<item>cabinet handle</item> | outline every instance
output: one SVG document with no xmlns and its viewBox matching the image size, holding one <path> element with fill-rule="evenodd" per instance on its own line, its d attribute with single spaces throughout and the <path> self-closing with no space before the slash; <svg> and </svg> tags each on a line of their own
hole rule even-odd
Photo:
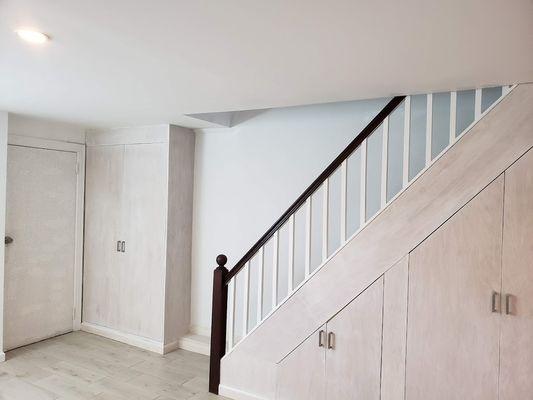
<svg viewBox="0 0 533 400">
<path fill-rule="evenodd" d="M 332 350 L 335 349 L 335 334 L 332 332 L 330 332 L 328 333 L 327 348 Z"/>
<path fill-rule="evenodd" d="M 116 251 L 119 252 L 121 251 L 121 241 L 117 241 L 117 246 Z"/>
<path fill-rule="evenodd" d="M 323 330 L 320 330 L 319 333 L 319 347 L 324 347 L 325 345 L 325 333 L 327 333 Z"/>
<path fill-rule="evenodd" d="M 512 314 L 511 309 L 511 299 L 512 295 L 508 294 L 506 294 L 505 299 L 505 311 L 506 315 L 510 315 Z"/>
<path fill-rule="evenodd" d="M 123 252 L 124 254 L 125 250 L 125 241 L 122 241 L 121 244 L 121 252 Z"/>
<path fill-rule="evenodd" d="M 499 303 L 501 302 L 499 293 L 495 291 L 493 291 L 491 299 L 491 311 L 494 313 L 498 313 L 500 312 L 499 307 Z"/>
</svg>

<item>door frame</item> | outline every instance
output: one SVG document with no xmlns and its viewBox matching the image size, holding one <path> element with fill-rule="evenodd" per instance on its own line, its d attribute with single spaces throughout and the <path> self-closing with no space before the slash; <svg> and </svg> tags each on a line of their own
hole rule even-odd
<svg viewBox="0 0 533 400">
<path fill-rule="evenodd" d="M 81 330 L 82 298 L 83 259 L 84 225 L 85 171 L 85 145 L 83 144 L 46 139 L 32 137 L 20 135 L 8 134 L 8 145 L 58 151 L 71 152 L 76 154 L 77 163 L 76 167 L 77 179 L 76 187 L 75 244 L 74 277 L 73 331 Z M 8 184 L 6 180 L 6 188 Z"/>
</svg>

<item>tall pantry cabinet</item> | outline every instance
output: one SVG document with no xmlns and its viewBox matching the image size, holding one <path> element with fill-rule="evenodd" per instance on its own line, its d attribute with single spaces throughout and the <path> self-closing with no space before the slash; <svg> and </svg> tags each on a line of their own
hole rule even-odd
<svg viewBox="0 0 533 400">
<path fill-rule="evenodd" d="M 83 329 L 161 353 L 177 347 L 178 339 L 187 333 L 190 320 L 190 280 L 194 151 L 194 134 L 191 130 L 169 125 L 148 126 L 150 127 L 120 129 L 104 132 L 92 132 L 87 139 L 85 236 L 85 251 L 83 297 Z"/>
</svg>

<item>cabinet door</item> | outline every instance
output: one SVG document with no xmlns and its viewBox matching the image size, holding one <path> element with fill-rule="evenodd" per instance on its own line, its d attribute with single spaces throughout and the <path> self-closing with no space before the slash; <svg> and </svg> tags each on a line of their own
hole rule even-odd
<svg viewBox="0 0 533 400">
<path fill-rule="evenodd" d="M 499 292 L 501 285 L 501 256 L 503 205 L 503 177 L 500 177 L 479 194 L 411 253 L 409 265 L 408 340 L 407 346 L 406 400 L 497 400 L 498 394 L 499 336 L 501 315 L 491 310 L 491 295 L 493 291 Z"/>
<path fill-rule="evenodd" d="M 83 304 L 83 321 L 118 329 L 118 321 L 121 314 L 119 303 L 122 282 L 120 276 L 121 264 L 123 260 L 122 254 L 117 251 L 117 241 L 122 240 L 121 231 L 121 215 L 124 145 L 115 145 L 111 146 L 88 146 L 86 155 L 85 230 Z"/>
<path fill-rule="evenodd" d="M 326 399 L 331 400 L 350 400 L 354 399 L 379 400 L 380 394 L 381 351 L 382 339 L 383 280 L 383 279 L 382 277 L 362 293 L 327 324 L 328 335 L 333 334 L 333 348 L 326 351 Z"/>
<path fill-rule="evenodd" d="M 167 229 L 166 220 L 168 204 L 168 144 L 164 143 L 125 145 L 122 213 L 123 239 L 126 243 L 124 266 L 121 272 L 123 285 L 121 296 L 121 330 L 159 341 L 163 341 L 163 326 L 166 265 L 166 239 Z"/>
<path fill-rule="evenodd" d="M 277 365 L 277 383 L 276 400 L 325 400 L 325 327 L 324 326 L 312 335 Z M 319 343 L 321 332 L 323 332 L 323 346 Z"/>
<path fill-rule="evenodd" d="M 503 286 L 504 302 L 501 341 L 500 394 L 500 400 L 531 399 L 533 391 L 533 238 L 533 151 L 529 151 L 505 173 L 505 194 L 503 258 Z M 505 297 L 508 293 L 509 297 L 509 315 L 505 306 Z"/>
</svg>

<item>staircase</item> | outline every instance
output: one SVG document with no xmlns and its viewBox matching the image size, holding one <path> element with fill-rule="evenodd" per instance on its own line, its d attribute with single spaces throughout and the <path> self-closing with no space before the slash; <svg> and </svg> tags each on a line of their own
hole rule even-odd
<svg viewBox="0 0 533 400">
<path fill-rule="evenodd" d="M 228 272 L 226 256 L 218 256 L 214 277 L 211 349 L 210 391 L 238 399 L 274 399 L 278 364 L 324 324 L 406 255 L 533 145 L 533 135 L 525 129 L 524 118 L 531 118 L 531 113 L 516 111 L 531 108 L 533 97 L 530 84 L 445 93 L 395 97 L 385 107 L 236 264 Z"/>
</svg>

